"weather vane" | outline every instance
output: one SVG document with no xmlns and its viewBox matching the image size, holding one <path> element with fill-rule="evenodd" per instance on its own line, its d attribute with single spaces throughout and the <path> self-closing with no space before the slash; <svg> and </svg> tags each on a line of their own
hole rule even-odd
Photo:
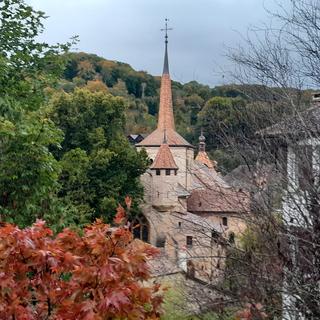
<svg viewBox="0 0 320 320">
<path fill-rule="evenodd" d="M 168 23 L 169 19 L 166 18 L 165 21 L 165 28 L 161 29 L 161 31 L 165 31 L 165 42 L 167 45 L 168 41 L 168 31 L 173 30 L 173 28 L 168 28 Z"/>
</svg>

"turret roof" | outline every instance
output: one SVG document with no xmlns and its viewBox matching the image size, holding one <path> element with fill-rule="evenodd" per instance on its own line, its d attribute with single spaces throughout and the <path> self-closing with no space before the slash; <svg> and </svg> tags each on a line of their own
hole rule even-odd
<svg viewBox="0 0 320 320">
<path fill-rule="evenodd" d="M 160 147 L 154 161 L 151 166 L 150 169 L 173 169 L 177 170 L 178 168 L 174 160 L 173 156 L 167 143 L 163 143 Z"/>
</svg>

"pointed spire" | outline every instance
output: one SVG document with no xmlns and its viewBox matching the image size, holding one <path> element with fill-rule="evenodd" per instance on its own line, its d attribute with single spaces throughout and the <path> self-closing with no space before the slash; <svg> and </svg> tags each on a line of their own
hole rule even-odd
<svg viewBox="0 0 320 320">
<path fill-rule="evenodd" d="M 206 152 L 206 142 L 205 144 L 206 139 L 203 133 L 203 128 L 201 128 L 201 133 L 199 137 L 199 151 L 195 159 L 196 161 L 200 162 L 205 165 L 209 168 L 212 169 L 216 167 L 217 163 L 216 161 L 211 161 L 207 153 Z"/>
<path fill-rule="evenodd" d="M 165 52 L 164 61 L 163 74 L 169 74 L 169 70 L 168 55 L 168 48 L 167 50 L 168 44 L 168 31 L 172 30 L 172 28 L 168 28 L 168 23 L 169 19 L 166 18 L 165 21 L 165 28 L 163 29 L 161 29 L 161 31 L 165 31 Z"/>
<path fill-rule="evenodd" d="M 161 79 L 160 98 L 160 103 L 158 121 L 158 129 L 175 130 L 174 118 L 173 111 L 172 100 L 171 81 L 169 72 L 168 55 L 167 45 L 168 43 L 168 31 L 173 29 L 168 27 L 168 18 L 165 21 L 165 28 L 161 30 L 165 32 L 165 56 L 164 61 L 163 74 Z"/>
<path fill-rule="evenodd" d="M 168 27 L 168 19 L 165 19 L 165 28 L 160 30 L 165 31 L 165 53 L 164 58 L 163 73 L 161 78 L 160 97 L 160 101 L 158 117 L 158 122 L 157 129 L 155 130 L 141 142 L 137 144 L 138 147 L 143 146 L 160 146 L 163 144 L 164 130 L 166 130 L 166 136 L 167 144 L 171 146 L 173 145 L 193 148 L 194 147 L 180 135 L 175 131 L 174 115 L 173 111 L 171 81 L 169 72 L 168 45 L 168 31 L 173 29 Z"/>
<path fill-rule="evenodd" d="M 165 46 L 165 54 L 164 61 L 163 74 L 169 74 L 169 69 L 168 56 L 167 45 L 168 41 L 166 39 Z"/>
</svg>

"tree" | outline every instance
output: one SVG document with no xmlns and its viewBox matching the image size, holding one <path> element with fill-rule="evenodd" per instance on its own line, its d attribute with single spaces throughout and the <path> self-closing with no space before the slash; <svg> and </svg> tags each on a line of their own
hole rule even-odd
<svg viewBox="0 0 320 320">
<path fill-rule="evenodd" d="M 239 130 L 243 132 L 249 129 L 244 117 L 246 105 L 244 99 L 234 98 L 214 97 L 209 100 L 199 114 L 199 126 L 202 126 L 207 134 L 207 138 L 208 144 L 216 148 L 218 148 L 224 145 L 226 136 L 231 137 L 236 137 Z"/>
<path fill-rule="evenodd" d="M 121 200 L 128 195 L 135 197 L 133 208 L 137 209 L 138 204 L 142 197 L 143 191 L 139 179 L 140 175 L 146 170 L 148 163 L 146 154 L 142 152 L 138 153 L 129 143 L 124 135 L 125 121 L 125 105 L 123 99 L 101 92 L 93 92 L 83 89 L 78 89 L 73 93 L 69 94 L 63 93 L 58 93 L 51 102 L 51 118 L 64 133 L 65 137 L 61 144 L 62 149 L 55 149 L 54 153 L 62 166 L 62 172 L 60 179 L 62 187 L 59 193 L 60 197 L 72 203 L 85 215 L 91 215 L 91 219 L 97 217 L 111 218 L 107 213 L 114 209 Z"/>
<path fill-rule="evenodd" d="M 48 118 L 43 106 L 46 99 L 45 94 L 45 88 L 54 84 L 56 80 L 62 73 L 64 66 L 64 57 L 60 54 L 67 50 L 71 44 L 51 46 L 45 43 L 41 43 L 36 40 L 43 30 L 44 13 L 33 9 L 22 0 L 3 0 L 0 5 L 0 108 L 0 201 L 1 219 L 7 221 L 13 221 L 23 226 L 35 221 L 36 217 L 41 217 L 50 212 L 57 187 L 57 179 L 59 172 L 59 165 L 47 148 L 51 145 L 58 146 L 62 138 L 62 134 Z"/>
<path fill-rule="evenodd" d="M 157 255 L 157 250 L 139 240 L 133 240 L 131 232 L 128 225 L 124 225 L 125 210 L 119 206 L 116 221 L 119 227 L 113 227 L 104 224 L 98 220 L 93 224 L 86 227 L 81 235 L 68 229 L 54 236 L 52 231 L 46 226 L 44 221 L 39 220 L 29 228 L 22 229 L 10 224 L 3 225 L 0 229 L 0 240 L 1 244 L 0 253 L 1 260 L 0 269 L 1 278 L 0 309 L 0 318 L 5 319 L 57 319 L 154 319 L 159 318 L 162 295 L 157 284 L 148 286 L 143 284 L 150 276 L 147 260 Z"/>
<path fill-rule="evenodd" d="M 271 123 L 278 123 L 264 130 L 259 130 L 255 138 L 243 140 L 243 144 L 254 155 L 254 159 L 265 169 L 267 165 L 273 165 L 273 171 L 279 176 L 276 189 L 282 204 L 279 211 L 266 192 L 266 180 L 262 183 L 254 177 L 254 164 L 241 149 L 235 145 L 233 150 L 247 160 L 248 173 L 256 185 L 264 209 L 255 208 L 256 214 L 252 221 L 262 237 L 261 241 L 268 244 L 268 238 L 272 233 L 278 240 L 274 249 L 269 245 L 263 253 L 265 259 L 277 258 L 280 262 L 268 271 L 270 279 L 278 273 L 280 265 L 284 280 L 268 282 L 274 292 L 282 296 L 282 306 L 277 308 L 275 304 L 273 313 L 282 312 L 283 319 L 315 319 L 320 317 L 320 309 L 319 272 L 320 268 L 319 209 L 319 138 L 317 97 L 315 97 L 315 105 L 307 110 L 303 89 L 318 88 L 320 84 L 319 63 L 319 35 L 320 5 L 314 0 L 291 0 L 286 7 L 279 2 L 278 10 L 270 13 L 275 24 L 270 27 L 260 28 L 250 33 L 245 45 L 239 49 L 230 51 L 229 56 L 236 66 L 233 76 L 241 83 L 258 83 L 254 91 L 243 90 L 243 94 L 249 99 L 255 96 L 271 106 L 270 112 L 255 121 L 261 125 L 263 117 L 267 127 Z M 283 109 L 281 122 L 272 112 L 277 104 Z M 265 282 L 263 278 L 253 284 L 253 287 L 264 287 Z M 252 253 L 257 260 L 261 254 L 258 250 Z M 252 271 L 249 267 L 251 274 L 245 274 L 248 278 L 252 277 Z M 272 230 L 265 229 L 272 224 Z"/>
</svg>

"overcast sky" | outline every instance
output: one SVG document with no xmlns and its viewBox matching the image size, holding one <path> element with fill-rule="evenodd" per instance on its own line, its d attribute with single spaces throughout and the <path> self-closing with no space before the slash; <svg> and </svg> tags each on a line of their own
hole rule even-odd
<svg viewBox="0 0 320 320">
<path fill-rule="evenodd" d="M 240 34 L 246 34 L 247 28 L 254 25 L 260 25 L 269 19 L 263 5 L 272 6 L 273 0 L 27 0 L 36 8 L 46 12 L 49 17 L 46 23 L 46 30 L 43 36 L 45 40 L 51 43 L 67 41 L 72 35 L 78 35 L 80 39 L 77 50 L 96 54 L 109 59 L 116 60 L 128 63 L 137 70 L 144 70 L 154 75 L 159 75 L 162 70 L 164 42 L 163 35 L 160 30 L 164 25 L 164 20 L 167 16 L 170 20 L 170 25 L 174 30 L 169 33 L 169 59 L 171 76 L 175 80 L 183 82 L 194 80 L 211 85 L 222 84 L 227 81 L 222 75 L 221 70 L 228 69 L 228 61 L 225 56 L 226 46 L 236 46 L 241 40 Z"/>
</svg>

